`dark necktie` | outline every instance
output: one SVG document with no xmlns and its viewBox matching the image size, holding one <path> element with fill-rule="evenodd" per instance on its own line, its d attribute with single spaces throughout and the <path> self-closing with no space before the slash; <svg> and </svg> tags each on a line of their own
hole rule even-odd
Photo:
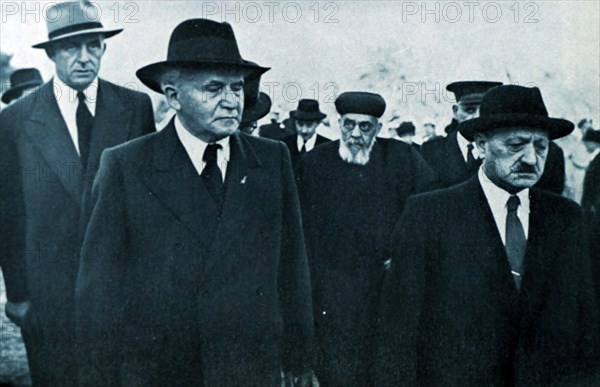
<svg viewBox="0 0 600 387">
<path fill-rule="evenodd" d="M 467 170 L 471 173 L 475 173 L 479 168 L 481 164 L 481 160 L 479 159 L 475 159 L 472 152 L 473 152 L 474 147 L 472 143 L 469 143 L 467 147 L 468 150 L 467 155 Z"/>
<path fill-rule="evenodd" d="M 306 144 L 304 141 L 303 144 L 300 150 L 300 154 L 303 155 L 307 152 L 306 148 Z"/>
<path fill-rule="evenodd" d="M 511 270 L 517 289 L 520 290 L 523 271 L 523 263 L 527 242 L 524 230 L 522 224 L 517 215 L 517 211 L 520 204 L 519 196 L 513 195 L 507 200 L 506 234 L 505 247 Z"/>
<path fill-rule="evenodd" d="M 201 174 L 201 176 L 209 192 L 215 203 L 220 210 L 223 199 L 224 189 L 222 174 L 217 162 L 217 153 L 218 149 L 221 149 L 221 145 L 217 144 L 209 144 L 206 148 L 203 156 L 203 160 L 206 164 Z"/>
<path fill-rule="evenodd" d="M 84 92 L 80 91 L 76 94 L 79 100 L 76 112 L 76 121 L 78 132 L 78 143 L 81 163 L 85 167 L 87 163 L 87 159 L 89 154 L 89 150 L 91 137 L 91 133 L 94 119 L 85 102 L 86 98 Z"/>
</svg>

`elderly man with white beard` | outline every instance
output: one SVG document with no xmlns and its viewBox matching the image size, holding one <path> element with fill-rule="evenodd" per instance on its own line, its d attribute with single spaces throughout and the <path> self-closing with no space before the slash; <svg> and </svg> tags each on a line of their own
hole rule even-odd
<svg viewBox="0 0 600 387">
<path fill-rule="evenodd" d="M 377 300 L 385 270 L 385 262 L 388 256 L 386 249 L 391 232 L 403 209 L 407 197 L 430 187 L 433 180 L 433 174 L 421 156 L 408 145 L 398 141 L 376 137 L 382 127 L 379 121 L 385 110 L 386 103 L 380 95 L 363 92 L 348 92 L 340 95 L 334 103 L 339 114 L 340 140 L 322 145 L 303 157 L 298 167 L 298 179 L 306 244 L 311 272 L 317 343 L 317 362 L 316 373 L 322 386 L 368 386 L 370 378 L 371 340 Z"/>
</svg>

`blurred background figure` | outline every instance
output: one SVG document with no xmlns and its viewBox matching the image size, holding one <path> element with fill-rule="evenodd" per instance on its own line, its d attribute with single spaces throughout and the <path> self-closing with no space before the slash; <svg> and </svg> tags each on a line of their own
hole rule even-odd
<svg viewBox="0 0 600 387">
<path fill-rule="evenodd" d="M 584 118 L 577 123 L 577 128 L 568 136 L 558 142 L 565 154 L 565 168 L 566 178 L 564 190 L 562 195 L 581 204 L 583 192 L 583 183 L 586 171 L 590 163 L 597 153 L 598 148 L 594 141 L 586 141 L 586 133 L 591 129 L 592 120 Z"/>
<path fill-rule="evenodd" d="M 278 111 L 274 111 L 271 117 L 271 121 L 269 124 L 263 125 L 259 128 L 259 136 L 276 140 L 281 140 L 286 137 L 295 133 L 295 130 L 291 127 L 291 123 L 290 118 L 286 119 L 283 123 L 279 122 L 280 118 L 280 114 Z M 286 121 L 288 122 L 286 125 Z"/>
<path fill-rule="evenodd" d="M 244 90 L 244 108 L 239 130 L 247 134 L 252 135 L 256 129 L 258 120 L 259 120 L 269 114 L 272 104 L 271 98 L 266 93 L 260 92 L 260 76 L 245 79 Z"/>
<path fill-rule="evenodd" d="M 436 126 L 433 122 L 427 121 L 423 124 L 423 132 L 421 144 L 423 143 L 441 136 L 437 135 L 436 130 Z"/>
<path fill-rule="evenodd" d="M 600 195 L 600 130 L 589 129 L 584 136 L 583 140 L 588 152 L 593 156 L 592 161 L 590 162 L 586 172 L 583 186 L 582 199 L 581 204 L 587 219 L 591 219 L 593 216 L 597 216 L 600 209 L 596 207 L 598 199 Z"/>
<path fill-rule="evenodd" d="M 397 136 L 396 138 L 401 141 L 412 146 L 416 151 L 420 151 L 420 145 L 414 142 L 414 138 L 416 133 L 416 128 L 412 121 L 404 121 L 406 122 L 401 122 L 399 126 L 395 130 Z"/>
<path fill-rule="evenodd" d="M 290 112 L 290 116 L 293 120 L 295 127 L 296 134 L 285 137 L 283 141 L 287 146 L 290 152 L 293 167 L 295 168 L 301 157 L 308 152 L 312 151 L 315 147 L 330 141 L 328 139 L 316 133 L 317 128 L 326 116 L 319 108 L 319 101 L 312 99 L 301 99 L 296 110 Z"/>
<path fill-rule="evenodd" d="M 8 105 L 22 97 L 31 93 L 38 87 L 43 84 L 43 79 L 38 69 L 34 68 L 17 69 L 10 75 L 10 87 L 7 91 L 3 93 L 1 98 L 2 102 Z"/>
</svg>

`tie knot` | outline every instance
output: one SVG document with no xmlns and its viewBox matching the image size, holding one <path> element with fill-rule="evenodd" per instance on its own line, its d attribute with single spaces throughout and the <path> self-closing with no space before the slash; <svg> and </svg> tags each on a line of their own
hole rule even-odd
<svg viewBox="0 0 600 387">
<path fill-rule="evenodd" d="M 518 196 L 514 195 L 511 195 L 507 202 L 507 209 L 509 212 L 517 210 L 520 204 L 520 200 Z"/>
<path fill-rule="evenodd" d="M 86 96 L 85 95 L 82 91 L 78 91 L 77 93 L 77 97 L 80 102 L 84 102 L 86 100 Z"/>
<path fill-rule="evenodd" d="M 474 147 L 472 143 L 469 143 L 467 146 L 468 151 L 471 152 L 473 151 Z"/>
<path fill-rule="evenodd" d="M 207 162 L 216 161 L 217 161 L 217 151 L 222 148 L 221 145 L 217 144 L 209 144 L 206 148 L 203 157 L 203 161 Z"/>
</svg>

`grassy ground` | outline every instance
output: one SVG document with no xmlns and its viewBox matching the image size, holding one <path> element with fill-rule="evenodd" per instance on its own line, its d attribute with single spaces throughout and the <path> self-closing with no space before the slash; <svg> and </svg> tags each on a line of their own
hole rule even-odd
<svg viewBox="0 0 600 387">
<path fill-rule="evenodd" d="M 6 301 L 6 297 L 3 277 L 0 273 L 0 385 L 23 386 L 29 386 L 31 385 L 27 363 L 25 348 L 22 339 L 20 329 L 15 325 L 9 321 L 4 312 L 4 308 Z"/>
</svg>

